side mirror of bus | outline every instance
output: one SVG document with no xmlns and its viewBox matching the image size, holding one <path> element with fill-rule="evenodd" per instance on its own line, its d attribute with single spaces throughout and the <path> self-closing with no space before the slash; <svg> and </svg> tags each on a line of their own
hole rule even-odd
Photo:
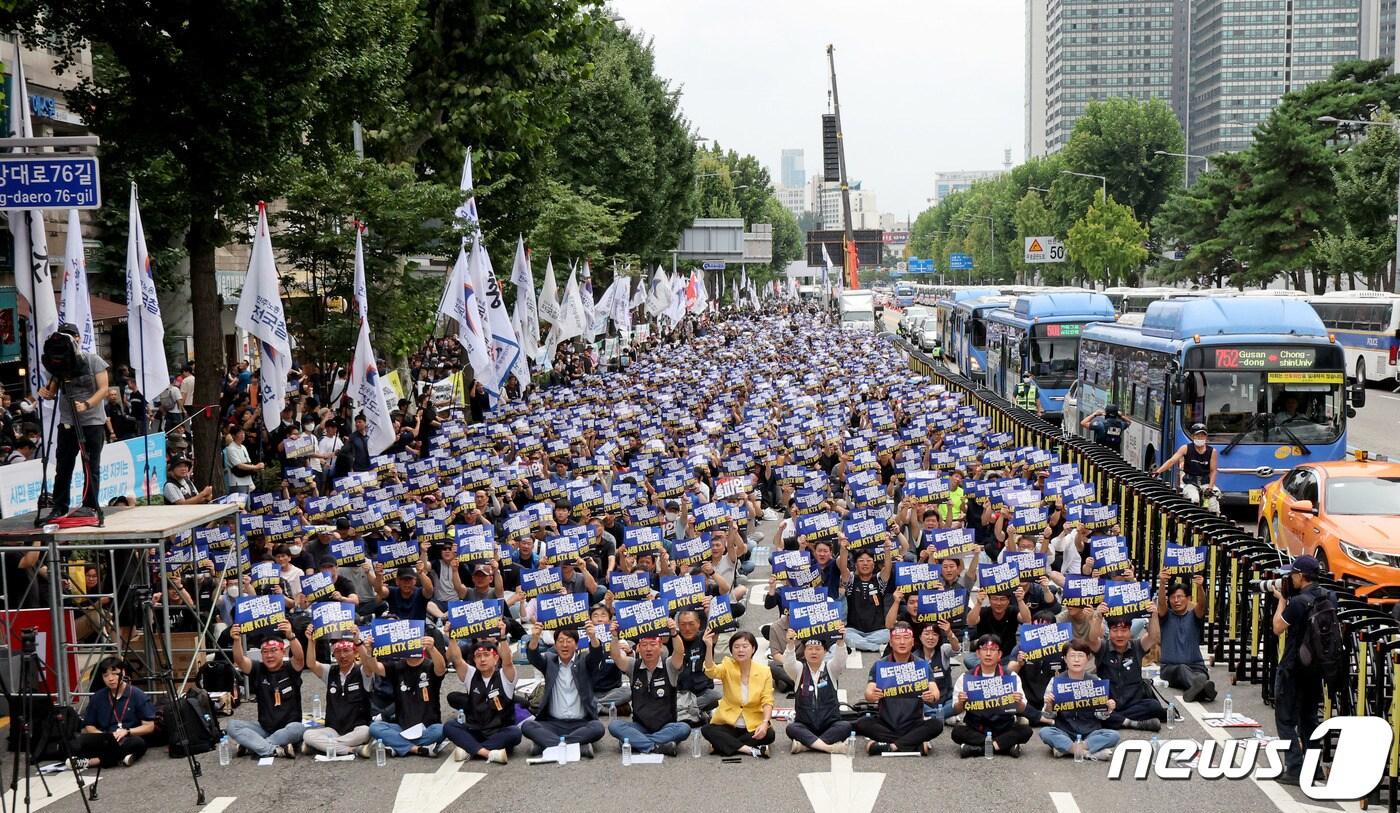
<svg viewBox="0 0 1400 813">
<path fill-rule="evenodd" d="M 1179 405 L 1184 403 L 1184 396 L 1181 384 L 1180 379 L 1176 377 L 1172 377 L 1169 384 L 1169 394 L 1172 405 Z"/>
<path fill-rule="evenodd" d="M 1350 384 L 1350 405 L 1355 408 L 1365 408 L 1367 394 L 1364 380 L 1348 379 Z"/>
</svg>

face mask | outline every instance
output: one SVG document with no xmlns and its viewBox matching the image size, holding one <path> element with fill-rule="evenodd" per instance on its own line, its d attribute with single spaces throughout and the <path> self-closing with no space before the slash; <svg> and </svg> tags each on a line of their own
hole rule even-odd
<svg viewBox="0 0 1400 813">
<path fill-rule="evenodd" d="M 303 551 L 303 547 L 298 545 L 294 545 L 289 547 L 289 552 L 294 556 L 300 555 Z"/>
<path fill-rule="evenodd" d="M 307 433 L 314 431 L 317 425 L 313 422 L 307 422 L 303 424 L 304 431 L 309 432 Z"/>
<path fill-rule="evenodd" d="M 668 522 L 674 522 L 678 521 L 680 514 L 676 513 L 667 512 L 666 516 Z"/>
<path fill-rule="evenodd" d="M 1205 440 L 1194 440 L 1193 442 L 1194 446 L 1198 449 L 1204 449 L 1207 445 Z"/>
<path fill-rule="evenodd" d="M 233 586 L 226 590 L 226 596 L 231 599 L 236 599 L 240 596 L 240 591 L 237 586 Z"/>
</svg>

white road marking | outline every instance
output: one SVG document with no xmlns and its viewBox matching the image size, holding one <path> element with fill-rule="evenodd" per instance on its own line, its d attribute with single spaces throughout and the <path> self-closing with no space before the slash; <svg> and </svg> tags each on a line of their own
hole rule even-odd
<svg viewBox="0 0 1400 813">
<path fill-rule="evenodd" d="M 825 773 L 805 773 L 799 775 L 799 779 L 815 813 L 871 813 L 878 798 L 886 774 L 878 772 L 854 772 L 852 756 L 832 754 L 830 758 L 830 771 Z"/>
<path fill-rule="evenodd" d="M 1388 399 L 1389 400 L 1393 400 L 1400 401 L 1400 396 L 1395 395 L 1391 394 L 1381 393 L 1373 393 L 1374 396 Z"/>
<path fill-rule="evenodd" d="M 752 606 L 762 607 L 764 605 L 765 593 L 758 591 L 752 591 L 748 599 L 748 604 Z"/>
<path fill-rule="evenodd" d="M 31 772 L 29 782 L 29 795 L 30 799 L 29 810 L 38 810 L 53 804 L 77 791 L 77 785 L 71 771 L 66 771 L 61 774 L 53 775 L 46 777 L 52 796 L 47 796 L 39 775 Z M 8 792 L 10 777 L 7 772 L 4 792 L 0 792 L 0 808 L 6 811 L 11 810 L 12 800 Z M 24 777 L 20 776 L 15 796 L 18 800 L 18 808 L 24 808 Z M 92 787 L 93 772 L 84 773 L 84 789 Z M 8 753 L 5 761 L 9 763 Z"/>
<path fill-rule="evenodd" d="M 1072 794 L 1068 792 L 1050 792 L 1049 795 L 1053 806 L 1057 813 L 1080 813 L 1080 809 Z"/>
<path fill-rule="evenodd" d="M 200 813 L 221 813 L 229 807 L 235 801 L 237 797 L 216 797 L 203 808 L 201 809 Z"/>
<path fill-rule="evenodd" d="M 434 773 L 411 773 L 403 776 L 398 790 L 392 813 L 439 813 L 487 775 L 483 773 L 461 773 L 460 769 L 467 763 L 458 763 L 449 756 Z"/>
<path fill-rule="evenodd" d="M 861 670 L 863 666 L 861 654 L 858 650 L 853 649 L 848 652 L 846 659 L 845 668 L 849 670 Z"/>
<path fill-rule="evenodd" d="M 1345 811 L 1361 811 L 1362 809 L 1357 802 L 1336 803 L 1336 806 L 1324 807 L 1299 802 L 1285 787 L 1272 780 L 1259 780 L 1251 774 L 1250 779 L 1281 813 L 1335 813 L 1339 809 Z M 1186 713 L 1204 730 L 1205 734 L 1218 742 L 1233 739 L 1228 729 L 1206 726 L 1203 721 L 1203 715 L 1208 712 L 1199 702 L 1185 702 L 1180 695 L 1173 695 L 1177 708 Z"/>
</svg>

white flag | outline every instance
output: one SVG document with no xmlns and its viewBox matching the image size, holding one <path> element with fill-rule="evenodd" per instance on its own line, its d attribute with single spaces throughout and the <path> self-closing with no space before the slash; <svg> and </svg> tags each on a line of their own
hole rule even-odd
<svg viewBox="0 0 1400 813">
<path fill-rule="evenodd" d="M 95 339 L 88 285 L 86 278 L 86 265 L 78 210 L 70 208 L 66 238 L 65 265 L 61 301 L 59 305 L 57 319 L 60 324 L 71 323 L 77 326 L 80 336 L 80 349 L 85 352 L 96 352 Z"/>
<path fill-rule="evenodd" d="M 389 409 L 377 370 L 377 365 L 372 346 L 367 314 L 362 313 L 354 359 L 350 371 L 348 390 L 358 410 L 365 415 L 368 453 L 372 456 L 381 454 L 396 441 L 395 434 Z"/>
<path fill-rule="evenodd" d="M 670 279 L 670 300 L 665 316 L 675 325 L 681 322 L 686 312 L 687 298 L 686 294 L 689 280 L 678 272 Z"/>
<path fill-rule="evenodd" d="M 477 302 L 479 297 L 473 279 L 473 274 L 469 269 L 475 249 L 470 252 L 464 246 L 459 253 L 448 281 L 448 290 L 443 299 L 442 312 L 457 322 L 457 340 L 467 350 L 469 362 L 475 376 L 483 381 L 483 386 L 489 387 L 488 382 L 494 372 L 485 335 L 486 328 L 480 318 Z"/>
<path fill-rule="evenodd" d="M 646 282 L 645 274 L 643 269 L 642 275 L 637 278 L 634 294 L 628 306 L 629 311 L 644 308 L 648 298 L 648 288 Z"/>
<path fill-rule="evenodd" d="M 488 254 L 481 240 L 477 240 L 474 250 L 481 258 L 477 267 L 484 283 L 482 302 L 486 309 L 486 324 L 490 339 L 489 350 L 493 363 L 493 379 L 491 383 L 484 382 L 493 406 L 504 392 L 507 379 L 517 369 L 522 357 L 521 349 L 516 335 Z M 520 379 L 520 385 L 524 385 L 524 379 Z"/>
<path fill-rule="evenodd" d="M 698 314 L 704 312 L 708 304 L 708 294 L 702 273 L 692 269 L 688 287 L 686 293 L 686 308 L 691 313 Z"/>
<path fill-rule="evenodd" d="M 259 340 L 261 363 L 259 382 L 259 394 L 265 426 L 274 427 L 280 425 L 280 415 L 284 402 L 288 374 L 292 366 L 290 345 L 285 316 L 279 290 L 280 284 L 269 234 L 265 205 L 260 203 L 258 224 L 249 267 L 241 293 L 235 324 Z"/>
<path fill-rule="evenodd" d="M 832 266 L 832 262 L 825 243 L 821 243 L 822 263 L 822 289 L 827 292 L 830 288 L 830 273 Z"/>
<path fill-rule="evenodd" d="M 610 311 L 610 316 L 621 332 L 630 329 L 631 285 L 631 278 L 626 276 L 615 277 L 614 283 L 616 289 Z"/>
<path fill-rule="evenodd" d="M 533 285 L 533 275 L 529 255 L 523 243 L 523 237 L 519 237 L 512 272 L 511 280 L 517 292 L 512 320 L 516 328 L 516 334 L 524 354 L 528 358 L 534 358 L 539 348 L 539 315 Z M 523 386 L 527 379 L 518 375 Z"/>
<path fill-rule="evenodd" d="M 357 315 L 361 320 L 367 319 L 368 307 L 368 299 L 363 252 L 362 237 L 365 227 L 356 220 L 355 225 L 355 243 L 353 289 Z"/>
<path fill-rule="evenodd" d="M 548 258 L 544 278 L 538 301 L 538 312 L 540 321 L 549 323 L 552 327 L 558 322 L 560 306 L 554 269 L 552 265 L 552 258 Z"/>
<path fill-rule="evenodd" d="M 47 238 L 42 211 L 13 211 L 8 214 L 9 230 L 12 236 L 17 294 L 29 303 L 30 327 L 24 337 L 31 362 L 28 375 L 30 392 L 36 391 L 48 380 L 42 364 L 38 363 L 44 341 L 57 330 L 59 324 L 51 274 L 48 263 Z M 32 138 L 34 134 L 29 112 L 27 87 L 17 36 L 15 44 L 13 99 L 17 101 L 10 104 L 9 130 L 16 137 Z M 24 152 L 24 148 L 17 148 L 16 152 Z"/>
<path fill-rule="evenodd" d="M 583 335 L 588 326 L 588 316 L 581 298 L 576 269 L 570 275 L 560 304 L 559 329 L 558 343 Z"/>
<path fill-rule="evenodd" d="M 663 270 L 658 267 L 651 286 L 651 292 L 647 300 L 647 312 L 650 317 L 657 318 L 665 314 L 670 306 L 672 298 L 671 293 L 671 281 L 669 275 Z"/>
<path fill-rule="evenodd" d="M 165 353 L 163 323 L 137 200 L 136 185 L 132 183 L 130 193 L 126 271 L 126 286 L 128 317 L 128 344 L 129 358 L 141 390 L 152 400 L 171 385 Z M 285 374 L 281 383 L 285 386 Z"/>
</svg>

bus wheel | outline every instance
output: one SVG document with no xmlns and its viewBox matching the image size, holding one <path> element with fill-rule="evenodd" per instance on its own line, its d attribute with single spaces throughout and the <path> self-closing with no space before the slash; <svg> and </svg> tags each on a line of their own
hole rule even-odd
<svg viewBox="0 0 1400 813">
<path fill-rule="evenodd" d="M 1143 464 L 1141 468 L 1145 471 L 1150 472 L 1154 470 L 1156 466 L 1156 453 L 1154 448 L 1149 446 L 1145 452 Z"/>
<path fill-rule="evenodd" d="M 1367 383 L 1367 380 L 1364 359 L 1358 359 L 1356 369 L 1356 382 L 1364 387 Z"/>
</svg>

